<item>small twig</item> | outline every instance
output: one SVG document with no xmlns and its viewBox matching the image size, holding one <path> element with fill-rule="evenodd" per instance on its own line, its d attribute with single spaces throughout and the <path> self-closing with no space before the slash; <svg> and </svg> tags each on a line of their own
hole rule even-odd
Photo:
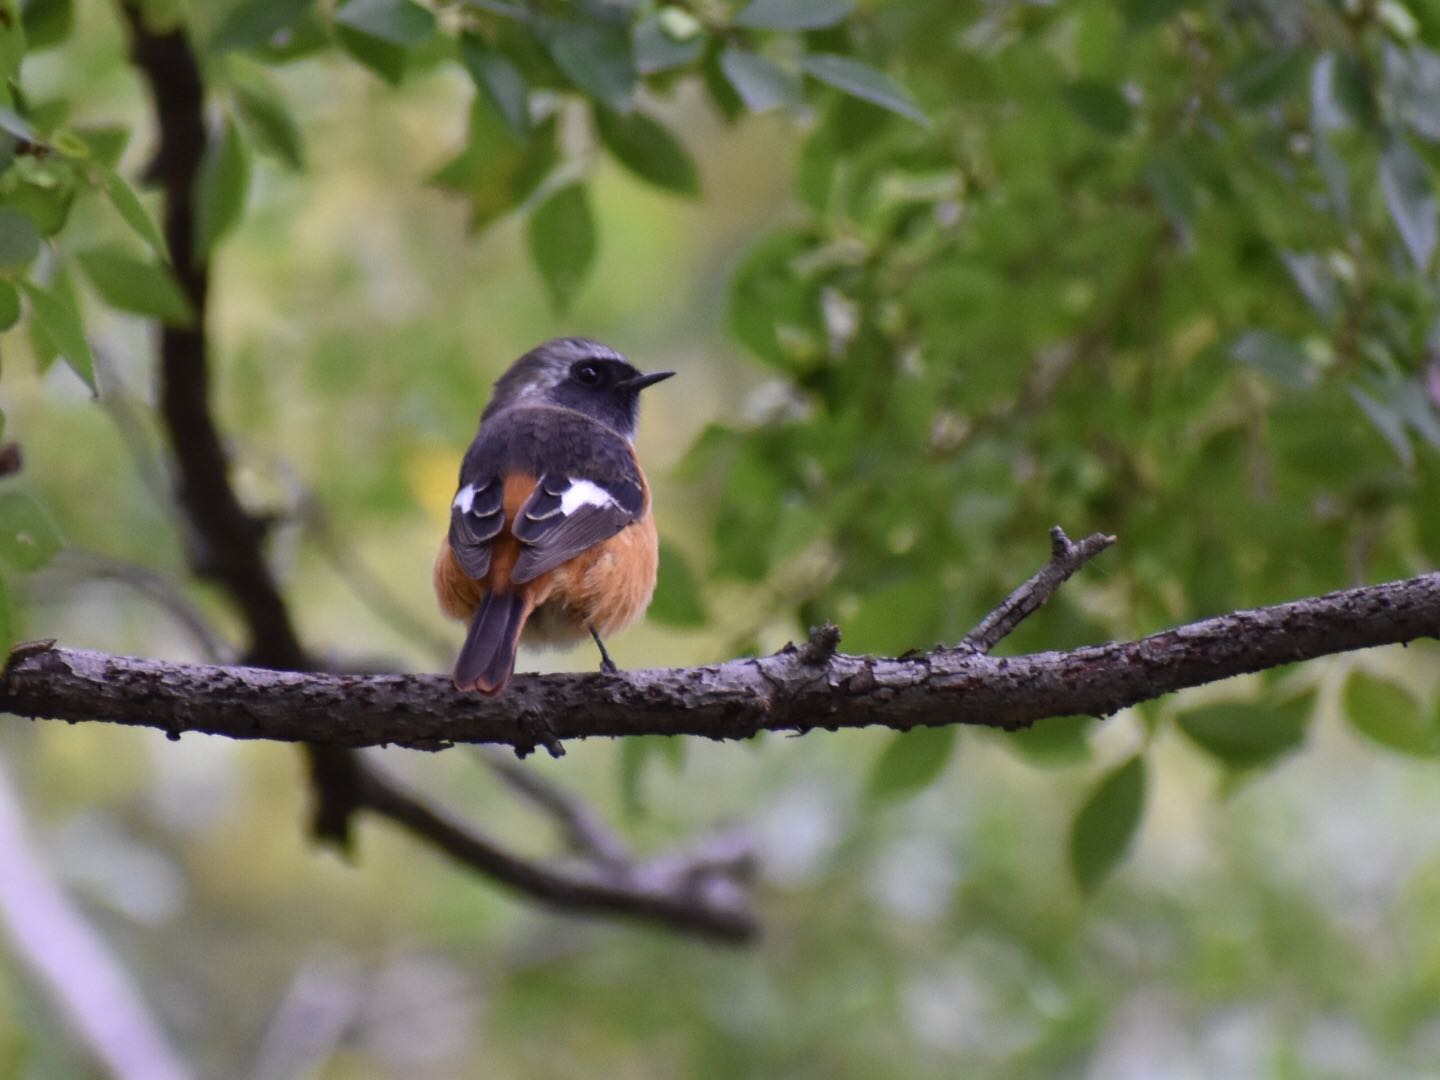
<svg viewBox="0 0 1440 1080">
<path fill-rule="evenodd" d="M 1028 580 L 1016 589 L 960 641 L 960 648 L 980 654 L 988 654 L 997 643 L 1016 629 L 1021 622 L 1045 604 L 1061 585 L 1088 561 L 1115 543 L 1116 537 L 1104 534 L 1094 534 L 1077 543 L 1072 542 L 1060 526 L 1055 526 L 1050 531 L 1052 550 L 1050 561 Z"/>
<path fill-rule="evenodd" d="M 599 815 L 581 800 L 515 759 L 514 754 L 479 747 L 475 755 L 512 790 L 555 820 L 572 850 L 597 862 L 612 866 L 627 866 L 632 860 L 631 852 L 621 839 L 605 826 Z"/>
</svg>

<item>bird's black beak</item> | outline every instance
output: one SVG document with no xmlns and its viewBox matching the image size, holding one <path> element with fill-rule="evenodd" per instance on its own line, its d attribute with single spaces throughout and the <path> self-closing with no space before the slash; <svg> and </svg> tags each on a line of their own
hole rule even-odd
<svg viewBox="0 0 1440 1080">
<path fill-rule="evenodd" d="M 658 371 L 638 375 L 617 384 L 617 388 L 629 391 L 636 392 L 669 378 L 674 375 L 675 371 Z"/>
</svg>

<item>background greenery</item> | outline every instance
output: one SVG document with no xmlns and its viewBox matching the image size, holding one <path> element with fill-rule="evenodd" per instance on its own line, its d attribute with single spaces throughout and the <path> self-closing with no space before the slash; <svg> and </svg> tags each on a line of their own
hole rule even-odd
<svg viewBox="0 0 1440 1080">
<path fill-rule="evenodd" d="M 339 662 L 441 670 L 458 633 L 431 610 L 428 575 L 460 457 L 493 378 L 521 351 L 556 332 L 589 333 L 679 377 L 649 398 L 639 442 L 656 482 L 665 575 L 650 622 L 614 645 L 621 665 L 686 664 L 774 647 L 828 617 L 853 651 L 897 652 L 957 638 L 1045 556 L 1048 525 L 1121 538 L 1004 648 L 1062 648 L 1433 567 L 1440 561 L 1440 341 L 1435 166 L 1440 163 L 1440 5 L 1411 3 L 956 3 L 951 0 L 458 3 L 167 0 L 146 5 L 150 20 L 188 25 L 210 88 L 214 145 L 200 188 L 201 241 L 214 261 L 215 402 L 246 502 L 281 515 L 272 550 L 306 638 Z M 0 739 L 48 858 L 136 976 L 157 1016 L 207 1076 L 275 1075 L 296 1016 L 330 1004 L 340 1018 L 306 1076 L 1430 1075 L 1440 1055 L 1437 649 L 1430 646 L 1351 657 L 1211 688 L 1100 722 L 1053 720 L 1028 733 L 821 734 L 664 753 L 664 741 L 582 746 L 539 768 L 588 794 L 650 848 L 735 820 L 759 835 L 766 939 L 749 952 L 720 951 L 646 930 L 560 920 L 515 904 L 406 841 L 366 825 L 353 868 L 306 845 L 302 770 L 287 748 L 12 722 Z M 100 0 L 0 0 L 0 274 L 5 437 L 24 445 L 25 471 L 0 483 L 8 635 L 149 655 L 198 659 L 202 644 L 135 582 L 169 581 L 230 637 L 233 617 L 218 596 L 190 585 L 152 417 L 153 320 L 192 317 L 168 272 L 143 177 L 154 130 L 114 5 Z M 0 1076 L 84 1077 L 88 1067 L 38 987 L 9 967 L 0 971 Z M 537 852 L 547 838 L 464 753 L 386 756 L 423 788 Z M 379 581 L 416 627 L 376 606 L 365 581 Z M 529 667 L 590 666 L 585 653 L 523 658 Z"/>
</svg>

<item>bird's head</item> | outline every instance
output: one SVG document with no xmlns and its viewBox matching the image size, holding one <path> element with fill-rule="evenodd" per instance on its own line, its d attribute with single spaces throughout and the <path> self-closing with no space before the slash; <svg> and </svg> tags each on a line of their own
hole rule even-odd
<svg viewBox="0 0 1440 1080">
<path fill-rule="evenodd" d="M 582 338 L 559 338 L 545 342 L 516 360 L 494 385 L 492 397 L 481 419 L 517 405 L 552 405 L 570 408 L 595 418 L 628 438 L 633 439 L 638 415 L 638 395 L 641 390 L 674 375 L 674 371 L 640 372 L 619 352 L 599 342 Z"/>
</svg>

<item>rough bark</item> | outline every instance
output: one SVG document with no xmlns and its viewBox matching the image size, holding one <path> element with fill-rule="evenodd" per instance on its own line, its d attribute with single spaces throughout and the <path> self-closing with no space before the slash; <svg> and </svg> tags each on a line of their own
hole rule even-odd
<svg viewBox="0 0 1440 1080">
<path fill-rule="evenodd" d="M 338 675 L 167 663 L 55 647 L 16 656 L 0 686 L 0 708 L 22 716 L 112 722 L 157 728 L 175 735 L 190 731 L 247 739 L 273 739 L 352 748 L 388 744 L 433 750 L 459 742 L 505 744 L 522 751 L 574 738 L 663 734 L 742 740 L 763 732 L 875 726 L 897 728 L 958 723 L 1017 729 L 1052 715 L 1104 715 L 1182 688 L 1343 651 L 1440 636 L 1440 572 L 1222 616 L 1130 641 L 1004 659 L 951 647 L 894 659 L 829 652 L 830 636 L 818 635 L 826 647 L 789 648 L 770 656 L 684 669 L 518 677 L 507 693 L 494 699 L 456 692 L 442 675 Z"/>
</svg>

